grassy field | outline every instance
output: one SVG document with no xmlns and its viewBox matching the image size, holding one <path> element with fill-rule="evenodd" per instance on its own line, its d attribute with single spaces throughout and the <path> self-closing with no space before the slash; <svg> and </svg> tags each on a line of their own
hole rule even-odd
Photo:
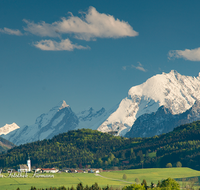
<svg viewBox="0 0 200 190">
<path fill-rule="evenodd" d="M 160 181 L 169 177 L 176 179 L 181 178 L 193 177 L 200 176 L 200 171 L 193 170 L 189 168 L 184 168 L 158 168 L 144 169 L 126 170 L 119 171 L 107 172 L 101 173 L 102 176 L 110 178 L 118 179 L 122 179 L 123 174 L 126 174 L 127 178 L 127 180 L 126 181 L 134 183 L 136 178 L 140 178 L 139 179 L 141 183 L 144 178 L 146 180 L 149 185 L 152 182 L 157 183 L 159 179 Z"/>
<path fill-rule="evenodd" d="M 96 182 L 97 182 L 99 186 L 104 187 L 108 185 L 111 186 L 115 186 L 122 187 L 131 183 L 135 183 L 135 178 L 139 178 L 141 183 L 142 179 L 146 179 L 147 183 L 153 182 L 157 183 L 158 179 L 159 180 L 165 179 L 169 177 L 174 178 L 180 178 L 193 177 L 200 176 L 200 171 L 193 170 L 188 168 L 157 168 L 153 169 L 147 169 L 125 170 L 121 171 L 105 172 L 99 174 L 102 176 L 97 176 L 94 174 L 89 173 L 87 174 L 79 173 L 73 174 L 67 173 L 55 174 L 53 178 L 45 178 L 47 179 L 41 178 L 0 178 L 0 190 L 15 190 L 19 187 L 22 190 L 27 190 L 31 188 L 31 186 L 35 186 L 36 188 L 57 187 L 63 186 L 68 187 L 74 186 L 75 188 L 78 183 L 82 182 L 84 186 L 89 185 L 90 186 Z M 122 178 L 123 174 L 127 174 L 127 180 L 124 182 Z"/>
</svg>

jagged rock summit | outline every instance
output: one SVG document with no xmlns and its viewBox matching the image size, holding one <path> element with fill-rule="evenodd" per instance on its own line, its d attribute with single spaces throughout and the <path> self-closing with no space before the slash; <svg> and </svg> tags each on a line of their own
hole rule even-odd
<svg viewBox="0 0 200 190">
<path fill-rule="evenodd" d="M 197 77 L 184 76 L 173 70 L 169 73 L 164 73 L 156 75 L 148 79 L 147 81 L 140 85 L 134 86 L 130 89 L 126 98 L 125 98 L 118 104 L 108 111 L 103 108 L 97 111 L 92 108 L 87 109 L 76 114 L 72 110 L 69 105 L 67 105 L 65 101 L 62 101 L 48 112 L 39 116 L 36 120 L 35 124 L 28 126 L 24 126 L 11 132 L 6 135 L 1 136 L 17 145 L 50 138 L 60 133 L 66 132 L 69 130 L 85 128 L 96 129 L 102 132 L 110 132 L 117 135 L 133 137 L 134 136 L 152 136 L 171 130 L 179 124 L 186 122 L 194 121 L 200 118 L 200 72 Z M 173 120 L 174 123 L 170 122 Z"/>
<path fill-rule="evenodd" d="M 12 142 L 17 145 L 23 144 L 40 140 L 52 138 L 54 136 L 58 134 L 66 132 L 70 130 L 79 129 L 84 128 L 97 129 L 100 124 L 108 117 L 108 114 L 107 116 L 104 108 L 103 108 L 98 111 L 96 111 L 92 108 L 90 108 L 81 112 L 77 114 L 75 114 L 72 110 L 69 105 L 68 106 L 64 100 L 58 103 L 58 105 L 54 107 L 48 112 L 41 115 L 36 119 L 35 124 L 28 126 L 26 125 L 11 132 L 5 135 L 2 135 L 2 137 Z"/>
<path fill-rule="evenodd" d="M 5 135 L 11 132 L 12 131 L 17 130 L 15 129 L 21 128 L 15 123 L 11 123 L 13 124 L 7 124 L 4 126 L 0 128 L 0 135 L 4 134 Z"/>
<path fill-rule="evenodd" d="M 164 133 L 166 133 L 172 131 L 175 127 L 188 123 L 199 120 L 200 118 L 200 101 L 196 101 L 191 108 L 180 114 L 172 114 L 172 111 L 168 108 L 163 107 L 165 106 L 161 106 L 157 111 L 150 114 L 144 114 L 137 118 L 132 127 L 130 131 L 126 133 L 125 137 L 150 137 Z"/>
<path fill-rule="evenodd" d="M 48 112 L 39 116 L 36 120 L 35 124 L 28 126 L 24 125 L 26 126 L 21 127 L 2 137 L 12 142 L 17 145 L 23 144 L 39 140 L 48 139 L 60 133 L 67 132 L 68 130 L 72 130 L 76 128 L 79 122 L 79 121 L 76 115 L 71 109 L 69 105 L 67 105 L 65 101 L 62 101 Z"/>
<path fill-rule="evenodd" d="M 144 114 L 149 114 L 157 111 L 159 107 L 163 106 L 170 109 L 173 114 L 179 114 L 184 112 L 192 107 L 196 100 L 200 100 L 200 73 L 197 77 L 185 76 L 180 74 L 176 71 L 172 70 L 170 73 L 166 73 L 158 74 L 150 78 L 145 82 L 143 84 L 132 87 L 128 92 L 128 96 L 121 101 L 117 108 L 106 120 L 97 130 L 104 132 L 111 131 L 117 131 L 119 135 L 123 136 L 130 130 L 136 119 L 140 116 Z"/>
</svg>

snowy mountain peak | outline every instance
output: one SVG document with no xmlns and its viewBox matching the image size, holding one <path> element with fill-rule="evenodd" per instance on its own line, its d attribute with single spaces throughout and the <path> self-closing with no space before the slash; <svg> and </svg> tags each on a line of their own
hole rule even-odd
<svg viewBox="0 0 200 190">
<path fill-rule="evenodd" d="M 184 105 L 186 109 L 188 109 L 193 105 L 196 99 L 200 98 L 199 92 L 200 88 L 200 81 L 199 79 L 195 77 L 185 76 L 180 74 L 176 71 L 172 70 L 171 72 L 167 74 L 165 73 L 159 74 L 152 77 L 142 84 L 131 88 L 128 93 L 131 98 L 131 99 L 135 99 L 136 96 L 139 97 L 145 96 L 144 97 L 153 99 L 154 101 L 159 103 L 160 106 L 164 104 L 167 108 L 173 106 L 172 109 L 173 113 L 179 113 L 185 111 L 184 107 Z M 181 103 L 182 105 L 182 109 L 180 109 Z"/>
<path fill-rule="evenodd" d="M 199 80 L 200 80 L 200 72 L 199 72 L 196 78 Z"/>
<path fill-rule="evenodd" d="M 18 129 L 2 137 L 12 142 L 17 145 L 18 145 L 35 141 L 40 140 L 52 138 L 54 136 L 60 133 L 62 133 L 75 129 L 78 125 L 79 121 L 77 116 L 76 115 L 66 103 L 65 101 L 61 101 L 63 102 L 54 107 L 48 112 L 40 115 L 36 120 L 35 124 L 29 126 L 25 125 Z"/>
<path fill-rule="evenodd" d="M 64 100 L 63 99 L 61 107 L 58 109 L 60 110 L 67 107 L 71 107 L 69 105 L 68 106 Z"/>
<path fill-rule="evenodd" d="M 171 72 L 167 73 L 158 74 L 150 78 L 145 82 L 139 85 L 134 86 L 130 89 L 128 93 L 128 97 L 124 98 L 120 103 L 118 107 L 108 118 L 98 129 L 100 131 L 105 132 L 109 130 L 117 130 L 119 135 L 123 135 L 131 128 L 135 121 L 138 117 L 144 114 L 149 114 L 157 111 L 160 106 L 164 106 L 172 110 L 172 114 L 179 114 L 184 112 L 192 107 L 196 100 L 200 100 L 200 77 L 195 77 L 180 75 L 177 71 L 173 70 Z"/>
<path fill-rule="evenodd" d="M 13 130 L 20 128 L 16 123 L 11 123 L 13 124 L 7 124 L 4 126 L 0 128 L 0 135 L 4 134 L 5 135 L 11 132 L 11 131 L 15 131 Z"/>
</svg>

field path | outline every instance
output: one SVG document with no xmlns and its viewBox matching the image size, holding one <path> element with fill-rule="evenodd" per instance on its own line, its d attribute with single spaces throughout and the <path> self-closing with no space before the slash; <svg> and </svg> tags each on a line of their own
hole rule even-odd
<svg viewBox="0 0 200 190">
<path fill-rule="evenodd" d="M 122 180 L 116 179 L 105 177 L 99 174 L 95 174 L 95 176 L 96 176 L 108 179 L 112 180 L 119 181 L 131 184 L 133 184 L 133 182 L 130 182 Z"/>
</svg>

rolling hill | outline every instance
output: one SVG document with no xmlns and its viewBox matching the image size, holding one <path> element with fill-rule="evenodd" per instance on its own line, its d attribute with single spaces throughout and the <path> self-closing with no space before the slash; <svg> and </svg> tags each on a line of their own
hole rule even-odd
<svg viewBox="0 0 200 190">
<path fill-rule="evenodd" d="M 39 141 L 18 146 L 11 149 L 5 154 L 0 155 L 0 168 L 9 168 L 7 167 L 17 168 L 19 164 L 26 163 L 28 153 L 31 158 L 32 166 L 37 167 L 56 167 L 60 168 L 69 167 L 75 168 L 88 167 L 99 167 L 106 169 L 116 166 L 124 169 L 162 167 L 166 167 L 166 164 L 170 162 L 174 167 L 179 160 L 184 167 L 189 167 L 195 169 L 200 170 L 200 121 L 199 121 L 188 124 L 179 126 L 171 132 L 149 138 L 129 138 L 114 136 L 94 130 L 89 129 L 73 130 L 56 136 L 51 139 Z"/>
</svg>

